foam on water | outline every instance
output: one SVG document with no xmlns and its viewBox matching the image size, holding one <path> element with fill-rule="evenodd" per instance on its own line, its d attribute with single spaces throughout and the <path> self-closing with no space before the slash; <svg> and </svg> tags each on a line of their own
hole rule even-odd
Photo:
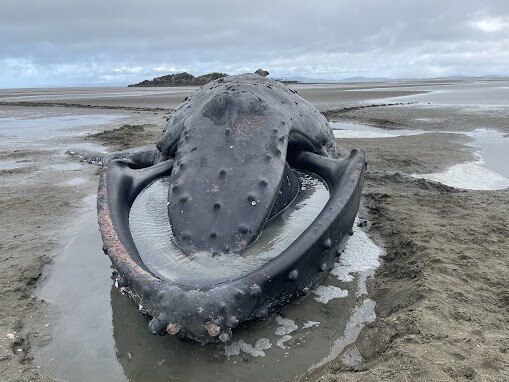
<svg viewBox="0 0 509 382">
<path fill-rule="evenodd" d="M 280 347 L 280 348 L 284 349 L 287 347 L 284 344 L 293 338 L 289 335 L 284 335 L 276 342 L 276 346 Z"/>
<path fill-rule="evenodd" d="M 367 234 L 358 227 L 358 219 L 356 219 L 353 229 L 355 233 L 348 240 L 344 251 L 340 257 L 339 261 L 335 263 L 334 267 L 331 272 L 331 274 L 335 275 L 340 281 L 347 282 L 353 281 L 355 273 L 366 272 L 376 269 L 380 265 L 378 257 L 383 256 L 384 252 L 382 248 L 378 246 L 369 238 Z"/>
<path fill-rule="evenodd" d="M 348 295 L 348 291 L 335 286 L 326 286 L 320 285 L 312 292 L 318 296 L 313 298 L 320 303 L 326 304 L 333 299 L 346 297 Z"/>
<path fill-rule="evenodd" d="M 298 327 L 293 320 L 281 317 L 282 316 L 276 316 L 276 321 L 279 326 L 274 333 L 279 336 L 287 335 L 298 329 Z"/>
<path fill-rule="evenodd" d="M 266 356 L 264 350 L 269 350 L 272 346 L 269 339 L 265 338 L 261 338 L 256 341 L 254 346 L 248 343 L 243 340 L 236 341 L 231 344 L 224 347 L 225 355 L 229 358 L 232 356 L 240 355 L 241 351 L 254 357 Z"/>
<path fill-rule="evenodd" d="M 303 324 L 302 329 L 305 329 L 320 325 L 320 322 L 316 321 L 313 321 L 309 320 L 311 321 L 307 321 Z"/>
<path fill-rule="evenodd" d="M 445 171 L 440 173 L 418 174 L 412 174 L 412 177 L 418 178 L 422 178 L 442 183 L 449 186 L 457 188 L 473 190 L 497 190 L 509 188 L 509 180 L 501 175 L 484 167 L 483 168 L 484 161 L 478 161 L 458 164 L 451 167 Z"/>
</svg>

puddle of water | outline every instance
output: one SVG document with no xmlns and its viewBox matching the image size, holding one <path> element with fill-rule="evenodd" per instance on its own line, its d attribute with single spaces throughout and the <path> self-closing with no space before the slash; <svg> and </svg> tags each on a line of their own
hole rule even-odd
<svg viewBox="0 0 509 382">
<path fill-rule="evenodd" d="M 475 140 L 467 145 L 473 147 L 483 162 L 483 166 L 492 171 L 501 175 L 506 178 L 509 178 L 509 136 L 496 130 L 492 129 L 481 128 L 464 134 L 474 139 Z"/>
<path fill-rule="evenodd" d="M 27 166 L 27 163 L 19 163 L 18 161 L 14 160 L 3 160 L 1 161 L 0 162 L 0 171 L 5 170 L 9 170 L 21 168 Z"/>
<path fill-rule="evenodd" d="M 334 138 L 387 138 L 414 135 L 418 135 L 428 133 L 428 131 L 415 129 L 405 129 L 389 130 L 361 124 L 346 122 L 329 122 L 329 124 L 333 130 Z"/>
<path fill-rule="evenodd" d="M 422 178 L 442 183 L 449 186 L 457 188 L 473 190 L 499 190 L 509 188 L 509 179 L 506 178 L 497 173 L 485 168 L 484 165 L 484 161 L 477 161 L 475 162 L 471 162 L 458 164 L 451 167 L 445 171 L 440 173 L 418 174 L 412 174 L 413 177 L 418 178 Z"/>
<path fill-rule="evenodd" d="M 102 241 L 98 231 L 94 206 L 95 199 L 89 199 L 88 212 L 84 219 L 76 225 L 76 232 L 62 253 L 56 257 L 52 275 L 38 293 L 40 297 L 55 304 L 61 313 L 56 323 L 53 342 L 38 350 L 38 358 L 43 374 L 67 381 L 95 381 L 99 380 L 120 381 L 126 380 L 116 358 L 115 344 L 112 340 L 112 311 L 109 292 L 112 283 L 111 276 L 110 261 L 102 252 Z"/>
<path fill-rule="evenodd" d="M 168 180 L 158 180 L 142 191 L 133 204 L 130 215 L 129 224 L 135 244 L 142 260 L 149 270 L 163 279 L 176 281 L 182 283 L 191 282 L 196 279 L 206 279 L 213 283 L 222 282 L 244 276 L 263 265 L 286 249 L 314 220 L 322 210 L 329 198 L 329 193 L 324 182 L 312 174 L 296 172 L 302 189 L 295 200 L 278 216 L 267 223 L 257 241 L 241 253 L 225 253 L 214 257 L 208 252 L 185 253 L 175 243 L 167 211 Z"/>
<path fill-rule="evenodd" d="M 152 87 L 143 89 L 122 87 L 114 88 L 89 88 L 85 89 L 65 88 L 44 88 L 34 94 L 34 90 L 30 90 L 25 92 L 19 92 L 19 94 L 13 94 L 7 89 L 2 96 L 2 101 L 10 102 L 29 101 L 41 101 L 45 102 L 50 101 L 75 101 L 85 99 L 95 100 L 112 98 L 122 100 L 123 98 L 142 97 L 146 98 L 151 96 L 158 95 L 164 96 L 174 95 L 180 100 L 187 96 L 197 88 L 190 86 L 188 87 L 177 87 L 173 88 L 167 87 Z"/>
<path fill-rule="evenodd" d="M 412 174 L 413 177 L 419 178 L 423 178 L 439 182 L 457 188 L 475 190 L 497 190 L 509 188 L 509 158 L 509 138 L 504 134 L 492 129 L 477 129 L 471 132 L 466 132 L 460 133 L 475 139 L 467 145 L 473 148 L 479 159 L 477 161 L 457 164 L 440 173 L 420 174 Z"/>
<path fill-rule="evenodd" d="M 68 115 L 64 116 L 56 116 L 31 118 L 25 117 L 23 118 L 9 117 L 0 118 L 0 135 L 9 137 L 26 142 L 29 140 L 40 139 L 45 139 L 58 136 L 75 135 L 78 133 L 72 129 L 87 126 L 94 126 L 106 124 L 125 116 L 119 115 Z"/>
<path fill-rule="evenodd" d="M 356 306 L 347 323 L 344 331 L 344 335 L 337 339 L 334 343 L 328 355 L 310 368 L 310 370 L 320 367 L 337 358 L 343 351 L 345 347 L 355 342 L 365 324 L 374 321 L 375 317 L 374 309 L 375 303 L 369 299 L 365 299 L 360 305 Z"/>
<path fill-rule="evenodd" d="M 346 292 L 344 297 L 331 300 L 325 304 L 316 301 L 312 294 L 283 308 L 279 315 L 272 315 L 264 321 L 248 322 L 235 329 L 233 341 L 227 344 L 211 344 L 203 346 L 198 343 L 169 336 L 152 336 L 147 329 L 149 318 L 138 313 L 138 306 L 113 286 L 109 260 L 102 252 L 102 243 L 97 226 L 95 213 L 90 206 L 91 211 L 83 221 L 77 225 L 76 233 L 62 255 L 56 257 L 53 275 L 40 291 L 39 296 L 55 303 L 62 313 L 55 325 L 53 341 L 38 351 L 43 374 L 68 381 L 94 381 L 99 380 L 126 381 L 168 380 L 175 381 L 289 381 L 339 355 L 344 348 L 355 341 L 361 328 L 374 317 L 374 302 L 364 297 L 359 297 L 359 291 L 366 291 L 366 277 L 375 270 L 369 266 L 357 267 L 349 262 L 338 264 L 337 268 L 348 267 L 339 273 L 349 275 L 351 281 L 343 282 L 331 273 L 321 285 L 340 288 Z M 380 255 L 382 250 L 372 244 L 357 245 L 368 238 L 355 224 L 354 233 L 346 245 L 344 259 L 360 258 L 373 255 L 362 251 L 375 248 Z M 375 263 L 371 259 L 368 263 L 375 267 Z"/>
<path fill-rule="evenodd" d="M 473 149 L 479 160 L 472 162 L 456 164 L 445 171 L 440 173 L 422 174 L 412 174 L 413 177 L 433 180 L 457 188 L 477 190 L 495 190 L 509 188 L 509 144 L 509 137 L 496 130 L 483 128 L 468 132 L 444 132 L 449 133 L 462 134 L 474 139 L 466 144 Z M 445 133 L 443 132 L 419 130 L 389 130 L 355 123 L 337 122 L 330 123 L 336 138 L 384 138 L 401 136 L 416 135 L 427 133 Z"/>
</svg>

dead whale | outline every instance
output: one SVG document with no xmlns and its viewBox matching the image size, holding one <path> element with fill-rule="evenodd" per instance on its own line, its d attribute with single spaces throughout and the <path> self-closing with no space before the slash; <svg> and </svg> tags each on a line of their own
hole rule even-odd
<svg viewBox="0 0 509 382">
<path fill-rule="evenodd" d="M 152 333 L 178 335 L 202 342 L 229 341 L 233 329 L 243 321 L 263 318 L 298 296 L 306 294 L 323 279 L 341 252 L 350 233 L 359 205 L 365 170 L 365 161 L 363 151 L 353 150 L 348 157 L 338 158 L 334 137 L 326 119 L 309 103 L 284 84 L 256 74 L 245 74 L 222 78 L 203 86 L 184 101 L 168 120 L 164 134 L 155 147 L 130 150 L 110 155 L 102 172 L 98 193 L 98 216 L 105 252 L 112 261 L 118 286 L 138 302 L 141 311 L 153 317 L 148 325 Z M 255 244 L 271 221 L 284 213 L 301 192 L 299 171 L 312 174 L 323 181 L 329 192 L 329 197 L 319 214 L 298 237 L 278 254 L 266 258 L 241 272 L 238 260 L 249 264 L 252 258 L 244 256 Z M 161 218 L 150 230 L 166 229 L 166 239 L 187 265 L 199 261 L 203 271 L 187 277 L 179 277 L 179 263 L 166 263 L 172 273 L 158 272 L 146 256 L 161 256 L 154 239 L 153 251 L 139 251 L 130 224 L 130 211 L 139 196 L 160 180 L 164 180 L 164 199 L 151 200 L 159 212 L 145 214 L 147 220 L 155 213 Z M 223 259 L 223 266 L 218 274 L 212 273 L 215 259 Z"/>
</svg>

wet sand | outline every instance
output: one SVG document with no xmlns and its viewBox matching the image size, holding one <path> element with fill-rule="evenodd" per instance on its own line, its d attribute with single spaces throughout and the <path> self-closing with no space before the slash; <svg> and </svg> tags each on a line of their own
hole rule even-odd
<svg viewBox="0 0 509 382">
<path fill-rule="evenodd" d="M 17 105 L 25 107 L 50 106 L 86 107 L 110 109 L 132 109 L 136 110 L 145 109 L 174 109 L 189 95 L 198 87 L 169 87 L 141 88 L 131 87 L 129 88 L 72 88 L 38 89 L 0 90 L 0 105 Z M 401 84 L 397 83 L 383 85 L 388 88 L 379 89 L 376 93 L 370 90 L 374 87 L 381 87 L 382 85 L 360 83 L 358 84 L 337 84 L 295 85 L 294 87 L 300 95 L 312 102 L 319 110 L 323 111 L 355 104 L 360 101 L 371 99 L 378 99 L 425 93 L 426 89 L 413 90 L 413 85 L 409 83 L 406 88 L 401 88 Z"/>
<path fill-rule="evenodd" d="M 455 164 L 476 159 L 467 136 L 450 133 L 434 133 L 379 139 L 352 138 L 337 140 L 344 154 L 353 146 L 364 149 L 369 160 L 362 205 L 371 223 L 369 235 L 386 249 L 384 261 L 369 285 L 369 298 L 375 302 L 376 319 L 363 329 L 354 346 L 364 361 L 354 366 L 341 357 L 299 378 L 303 380 L 344 381 L 468 380 L 499 381 L 509 380 L 509 311 L 509 270 L 507 266 L 509 190 L 487 191 L 469 191 L 452 188 L 439 183 L 413 178 L 410 174 L 440 172 Z M 51 138 L 46 145 L 2 145 L 0 155 L 1 202 L 0 213 L 3 228 L 0 232 L 0 296 L 3 306 L 0 316 L 0 374 L 7 380 L 48 380 L 32 359 L 38 348 L 51 342 L 55 320 L 59 313 L 55 306 L 34 297 L 34 289 L 50 277 L 53 268 L 50 264 L 55 255 L 62 253 L 76 224 L 84 212 L 83 198 L 94 193 L 97 185 L 97 166 L 81 164 L 77 158 L 64 154 L 68 148 L 86 149 L 86 144 L 103 145 L 104 149 L 113 150 L 154 143 L 161 134 L 168 111 L 111 110 L 100 113 L 120 113 L 123 117 L 101 126 L 97 130 L 112 130 L 127 124 L 136 126 L 104 134 L 84 129 L 82 136 Z M 380 127 L 456 132 L 490 127 L 509 135 L 508 107 L 462 107 L 422 103 L 403 105 L 355 108 L 384 102 L 381 98 L 415 94 L 417 84 L 408 84 L 408 89 L 390 91 L 370 89 L 367 83 L 354 92 L 339 86 L 300 85 L 299 93 L 319 106 L 331 120 L 361 122 Z M 183 94 L 170 96 L 161 94 L 95 98 L 96 105 L 166 107 Z M 65 108 L 45 105 L 31 108 L 46 116 L 52 113 L 96 114 L 96 110 Z M 18 108 L 24 114 L 27 107 L 0 106 L 0 113 Z M 78 336 L 90 335 L 75 328 Z"/>
<path fill-rule="evenodd" d="M 155 115 L 151 112 L 124 114 L 114 112 L 119 118 L 98 126 L 84 126 L 71 132 L 63 129 L 42 137 L 29 138 L 16 136 L 2 137 L 0 147 L 0 219 L 2 226 L 0 233 L 0 298 L 3 308 L 0 312 L 0 374 L 5 381 L 18 380 L 47 380 L 38 373 L 37 363 L 32 360 L 37 349 L 51 341 L 54 323 L 58 313 L 57 308 L 35 297 L 37 288 L 53 271 L 51 264 L 55 256 L 62 252 L 73 232 L 74 227 L 86 211 L 83 198 L 96 193 L 98 181 L 98 166 L 82 163 L 78 158 L 67 155 L 66 150 L 99 152 L 109 150 L 100 139 L 94 140 L 86 137 L 102 130 L 119 128 L 127 122 L 140 126 L 146 123 L 143 130 L 152 132 L 149 142 L 154 143 L 154 136 L 161 135 L 166 116 L 165 111 Z M 37 124 L 37 118 L 64 116 L 76 119 L 90 115 L 97 115 L 97 111 L 88 111 L 84 109 L 36 108 L 19 108 L 11 106 L 0 109 L 0 113 L 8 113 L 26 121 L 32 120 Z M 111 147 L 122 147 L 111 140 Z M 143 135 L 137 141 L 143 142 Z"/>
</svg>

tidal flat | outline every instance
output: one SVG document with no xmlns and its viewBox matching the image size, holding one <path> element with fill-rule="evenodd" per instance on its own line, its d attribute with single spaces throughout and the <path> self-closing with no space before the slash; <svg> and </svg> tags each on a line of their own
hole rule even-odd
<svg viewBox="0 0 509 382">
<path fill-rule="evenodd" d="M 0 301 L 0 373 L 5 380 L 53 380 L 80 381 L 104 379 L 123 381 L 161 380 L 346 381 L 469 380 L 496 381 L 509 380 L 509 303 L 508 230 L 509 196 L 507 168 L 509 145 L 509 80 L 443 80 L 338 84 L 300 84 L 293 87 L 327 116 L 336 133 L 337 144 L 344 156 L 355 146 L 365 150 L 368 166 L 357 230 L 350 259 L 364 258 L 374 246 L 384 251 L 380 263 L 360 270 L 341 263 L 316 293 L 270 317 L 267 322 L 245 325 L 227 346 L 203 346 L 166 337 L 153 337 L 146 329 L 146 318 L 139 315 L 137 306 L 114 287 L 107 257 L 103 255 L 94 214 L 99 165 L 83 162 L 82 158 L 131 147 L 155 144 L 172 110 L 195 88 L 81 88 L 0 90 L 0 250 Z"/>
</svg>

